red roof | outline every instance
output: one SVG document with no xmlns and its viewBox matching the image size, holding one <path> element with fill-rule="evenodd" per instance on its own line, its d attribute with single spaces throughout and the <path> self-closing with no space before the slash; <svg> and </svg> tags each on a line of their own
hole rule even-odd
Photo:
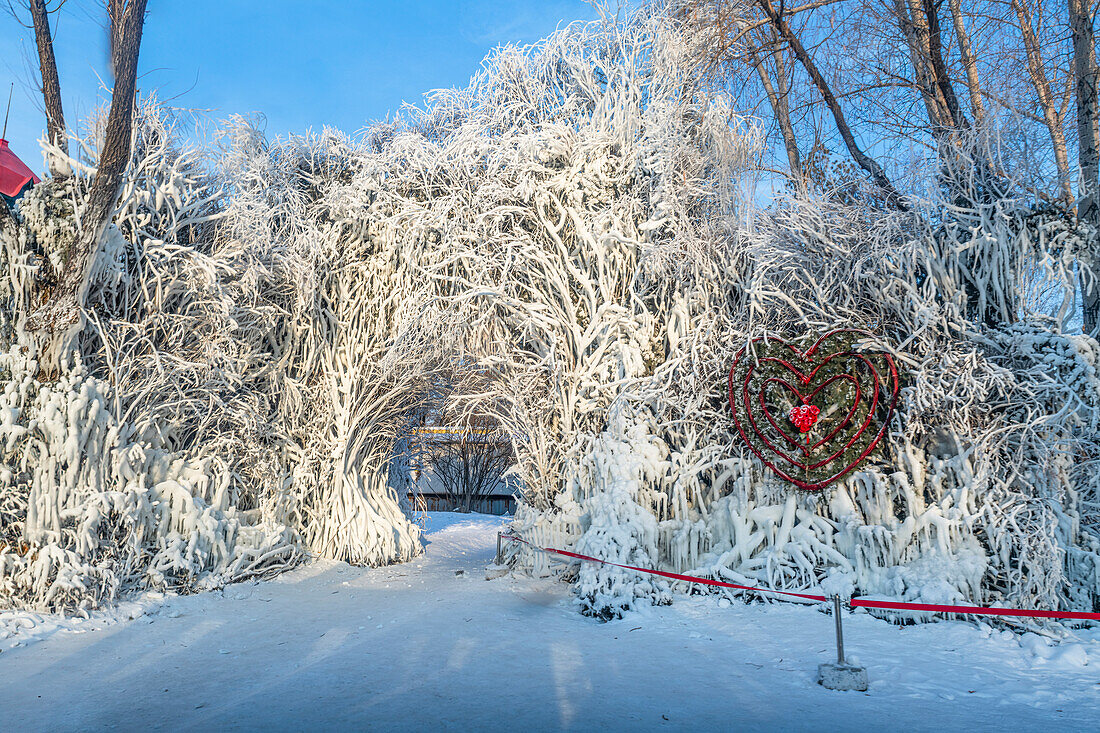
<svg viewBox="0 0 1100 733">
<path fill-rule="evenodd" d="M 18 195 L 29 182 L 38 183 L 40 179 L 9 149 L 8 141 L 0 138 L 0 193 L 10 197 Z"/>
</svg>

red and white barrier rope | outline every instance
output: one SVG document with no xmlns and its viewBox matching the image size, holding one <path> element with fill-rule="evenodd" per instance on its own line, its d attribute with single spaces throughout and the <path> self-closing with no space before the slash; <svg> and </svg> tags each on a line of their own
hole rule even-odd
<svg viewBox="0 0 1100 733">
<path fill-rule="evenodd" d="M 1078 619 L 1100 621 L 1100 613 L 996 608 L 990 607 L 910 603 L 902 602 L 867 600 L 856 597 L 848 601 L 850 608 L 868 608 L 945 613 L 1023 617 Z M 705 578 L 620 564 L 581 554 L 559 549 L 540 547 L 516 535 L 502 535 L 501 538 L 522 543 L 535 550 L 579 560 L 593 562 L 672 579 L 713 586 L 796 597 L 803 599 L 824 602 L 828 600 L 825 596 L 741 585 Z"/>
</svg>

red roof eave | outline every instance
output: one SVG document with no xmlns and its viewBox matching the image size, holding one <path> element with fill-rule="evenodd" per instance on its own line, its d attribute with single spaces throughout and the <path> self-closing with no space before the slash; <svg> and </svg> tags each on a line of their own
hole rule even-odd
<svg viewBox="0 0 1100 733">
<path fill-rule="evenodd" d="M 29 183 L 37 183 L 41 180 L 9 148 L 8 141 L 0 138 L 0 193 L 10 197 L 16 197 Z"/>
</svg>

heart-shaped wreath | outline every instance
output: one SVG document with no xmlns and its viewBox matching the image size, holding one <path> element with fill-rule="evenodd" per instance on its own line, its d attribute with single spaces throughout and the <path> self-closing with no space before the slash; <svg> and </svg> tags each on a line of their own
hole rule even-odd
<svg viewBox="0 0 1100 733">
<path fill-rule="evenodd" d="M 870 454 L 884 437 L 899 394 L 898 370 L 890 354 L 854 348 L 855 341 L 871 335 L 863 331 L 845 329 L 828 332 L 804 351 L 776 337 L 758 338 L 737 354 L 729 374 L 729 400 L 738 433 L 755 455 L 774 473 L 804 490 L 819 490 L 850 472 Z"/>
</svg>

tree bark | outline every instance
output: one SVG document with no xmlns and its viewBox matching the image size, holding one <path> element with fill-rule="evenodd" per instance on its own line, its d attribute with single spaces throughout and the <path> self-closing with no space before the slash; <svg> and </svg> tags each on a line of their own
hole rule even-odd
<svg viewBox="0 0 1100 733">
<path fill-rule="evenodd" d="M 894 8 L 900 29 L 905 37 L 914 74 L 914 81 L 926 107 L 929 124 L 935 138 L 939 139 L 943 130 L 947 129 L 953 122 L 946 108 L 931 62 L 929 26 L 924 14 L 925 4 L 920 0 L 894 0 Z"/>
<path fill-rule="evenodd" d="M 45 0 L 29 0 L 29 8 L 31 13 L 39 59 L 43 97 L 46 116 L 48 138 L 51 144 L 67 154 L 67 141 L 59 80 Z M 51 154 L 46 157 L 51 175 L 56 178 L 71 175 L 71 168 L 63 158 Z"/>
<path fill-rule="evenodd" d="M 796 135 L 791 120 L 789 99 L 791 91 L 791 85 L 786 72 L 786 59 L 778 43 L 778 39 L 774 37 L 774 29 L 772 29 L 772 42 L 774 47 L 772 53 L 775 64 L 775 73 L 777 96 L 785 144 L 787 150 L 789 161 L 793 166 L 792 171 L 800 180 L 802 176 L 802 169 L 801 158 Z"/>
<path fill-rule="evenodd" d="M 927 43 L 932 74 L 941 102 L 945 107 L 946 115 L 954 129 L 962 129 L 967 127 L 967 122 L 962 114 L 942 52 L 942 32 L 938 15 L 939 6 L 935 0 L 923 0 L 923 7 L 927 24 Z"/>
<path fill-rule="evenodd" d="M 791 122 L 788 99 L 789 95 L 789 86 L 783 66 L 784 62 L 783 55 L 774 37 L 770 40 L 774 47 L 770 55 L 775 62 L 776 76 L 774 85 L 765 63 L 767 55 L 761 56 L 756 47 L 750 44 L 748 48 L 748 57 L 750 62 L 756 69 L 767 96 L 775 118 L 779 126 L 787 154 L 792 179 L 801 184 L 802 174 L 801 158 L 796 136 Z M 774 36 L 774 29 L 770 27 Z"/>
<path fill-rule="evenodd" d="M 102 238 L 113 215 L 123 176 L 131 154 L 131 137 L 138 60 L 147 0 L 109 0 L 111 58 L 115 82 L 96 174 L 82 213 L 81 231 L 62 270 L 57 288 L 47 296 L 47 301 L 27 319 L 24 328 L 36 337 L 40 367 L 49 375 L 56 375 L 83 325 L 82 305 L 88 284 L 88 276 Z"/>
<path fill-rule="evenodd" d="M 976 125 L 980 125 L 984 121 L 985 113 L 977 67 L 976 59 L 973 53 L 969 36 L 965 28 L 961 11 L 960 0 L 949 0 L 949 8 L 951 12 L 953 27 L 959 47 L 960 56 L 966 75 L 968 93 L 972 111 Z"/>
<path fill-rule="evenodd" d="M 782 16 L 778 13 L 769 0 L 755 0 L 774 28 L 788 45 L 811 78 L 830 111 L 837 129 L 849 153 L 857 164 L 870 175 L 871 179 L 886 195 L 887 201 L 896 208 L 905 211 L 908 207 L 880 165 L 862 151 L 856 142 L 840 104 L 816 64 Z"/>
<path fill-rule="evenodd" d="M 1100 321 L 1100 270 L 1097 266 L 1100 235 L 1100 150 L 1100 104 L 1098 98 L 1094 28 L 1088 0 L 1069 0 L 1068 5 L 1073 46 L 1080 179 L 1078 187 L 1077 213 L 1079 221 L 1091 226 L 1091 235 L 1087 252 L 1079 260 L 1083 301 L 1083 328 L 1086 333 L 1096 336 Z"/>
<path fill-rule="evenodd" d="M 1055 104 L 1054 96 L 1043 63 L 1040 44 L 1034 29 L 1030 12 L 1020 0 L 1011 0 L 1011 5 L 1017 17 L 1024 47 L 1028 70 L 1037 94 L 1037 100 L 1043 113 L 1043 119 L 1051 138 L 1057 171 L 1060 179 L 1059 184 L 1067 205 L 1073 202 L 1063 116 Z"/>
</svg>

